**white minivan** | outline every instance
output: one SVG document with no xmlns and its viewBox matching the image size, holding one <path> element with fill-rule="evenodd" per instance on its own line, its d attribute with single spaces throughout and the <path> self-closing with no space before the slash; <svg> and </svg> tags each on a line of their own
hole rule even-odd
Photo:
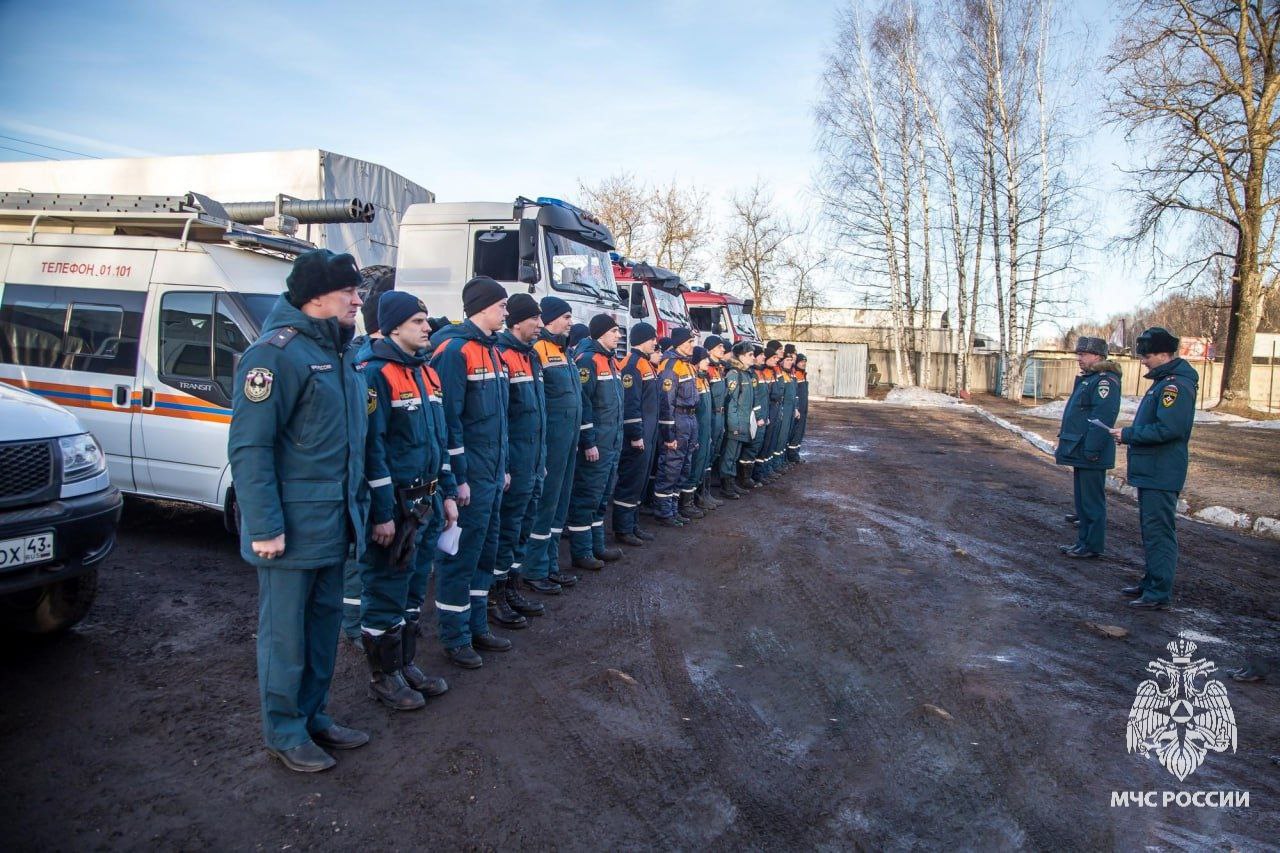
<svg viewBox="0 0 1280 853">
<path fill-rule="evenodd" d="M 295 254 L 310 244 L 268 237 L 191 210 L 130 215 L 112 210 L 38 214 L 0 208 L 0 381 L 43 397 L 75 411 L 106 453 L 112 483 L 123 492 L 196 503 L 223 511 L 231 529 L 234 524 L 234 497 L 227 454 L 233 375 L 238 357 L 258 336 L 260 327 L 283 288 Z"/>
</svg>

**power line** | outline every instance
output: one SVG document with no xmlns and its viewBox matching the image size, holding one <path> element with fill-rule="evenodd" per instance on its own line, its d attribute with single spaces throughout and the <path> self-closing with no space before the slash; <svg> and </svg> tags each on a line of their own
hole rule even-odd
<svg viewBox="0 0 1280 853">
<path fill-rule="evenodd" d="M 72 150 L 35 142 L 0 134 L 0 138 L 32 146 L 39 147 L 62 152 L 93 159 L 101 159 L 100 157 Z M 35 155 L 39 157 L 44 155 Z"/>
<path fill-rule="evenodd" d="M 30 156 L 40 157 L 47 160 L 56 161 L 57 158 L 50 157 L 36 152 L 30 152 L 8 146 L 0 145 L 0 149 L 12 151 Z"/>
</svg>

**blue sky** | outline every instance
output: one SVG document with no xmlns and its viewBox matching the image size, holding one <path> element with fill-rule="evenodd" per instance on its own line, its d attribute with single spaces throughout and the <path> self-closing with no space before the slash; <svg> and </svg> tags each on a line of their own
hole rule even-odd
<svg viewBox="0 0 1280 853">
<path fill-rule="evenodd" d="M 8 36 L 0 61 L 0 134 L 99 156 L 208 153 L 319 147 L 383 164 L 436 192 L 441 200 L 508 199 L 518 194 L 573 196 L 579 177 L 590 182 L 623 169 L 649 181 L 693 181 L 717 198 L 762 176 L 795 214 L 806 212 L 806 188 L 814 168 L 812 106 L 838 0 L 795 0 L 783 3 L 719 2 L 649 2 L 325 3 L 218 4 L 29 2 L 0 0 L 0 29 Z M 1147 293 L 1140 274 L 1125 270 L 1115 259 L 1091 255 L 1078 315 L 1101 314 L 1131 306 Z M 1101 238 L 1123 224 L 1123 209 L 1110 191 L 1121 179 L 1112 164 L 1125 157 L 1113 134 L 1102 134 L 1087 150 L 1102 218 Z M 1082 7 L 1104 45 L 1110 34 L 1105 3 L 1089 0 Z M 57 152 L 0 139 L 0 145 L 65 157 Z M 0 159 L 28 159 L 1 147 Z"/>
</svg>

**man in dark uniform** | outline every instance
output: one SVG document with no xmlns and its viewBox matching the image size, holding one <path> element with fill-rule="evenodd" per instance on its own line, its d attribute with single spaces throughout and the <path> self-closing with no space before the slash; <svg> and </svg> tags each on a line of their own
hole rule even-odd
<svg viewBox="0 0 1280 853">
<path fill-rule="evenodd" d="M 450 526 L 458 517 L 455 482 L 447 466 L 446 437 L 442 424 L 440 382 L 424 357 L 431 333 L 426 307 L 416 296 L 392 290 L 379 299 L 379 326 L 382 336 L 373 342 L 362 372 L 371 392 L 366 449 L 366 472 L 372 496 L 370 546 L 362 571 L 361 610 L 362 641 L 371 673 L 370 694 L 395 711 L 422 708 L 425 696 L 441 695 L 448 689 L 443 679 L 427 677 L 415 664 L 421 602 L 410 608 L 410 586 L 419 571 L 423 587 L 430 572 L 440 524 L 433 524 L 442 513 Z"/>
<path fill-rule="evenodd" d="M 657 444 L 658 398 L 657 375 L 649 358 L 657 343 L 655 328 L 641 321 L 632 327 L 629 334 L 630 350 L 621 371 L 624 402 L 623 435 L 624 443 L 619 463 L 618 480 L 613 499 L 613 534 L 620 544 L 640 546 L 653 536 L 638 527 L 638 507 L 643 498 Z"/>
<path fill-rule="evenodd" d="M 750 366 L 752 377 L 753 410 L 756 426 L 750 441 L 742 452 L 739 476 L 739 484 L 743 490 L 760 488 L 763 484 L 755 472 L 756 467 L 760 462 L 760 454 L 767 434 L 768 418 L 768 409 L 770 385 L 766 383 L 764 375 L 765 367 L 764 347 L 753 345 L 750 357 Z"/>
<path fill-rule="evenodd" d="M 760 371 L 761 381 L 766 388 L 766 400 L 765 404 L 766 427 L 764 440 L 756 454 L 756 461 L 753 472 L 753 477 L 762 484 L 772 483 L 776 478 L 771 466 L 774 459 L 775 444 L 781 425 L 779 415 L 784 391 L 778 366 L 782 356 L 782 344 L 775 339 L 766 343 L 764 365 Z"/>
<path fill-rule="evenodd" d="M 672 349 L 666 355 L 659 372 L 659 422 L 662 444 L 660 449 L 655 487 L 655 518 L 664 526 L 679 527 L 695 516 L 680 512 L 681 487 L 688 475 L 693 455 L 697 447 L 697 431 L 696 412 L 699 399 L 694 369 L 689 360 L 692 356 L 694 345 L 692 334 L 687 328 L 676 328 L 671 337 Z"/>
<path fill-rule="evenodd" d="M 495 575 L 495 587 L 489 599 L 491 614 L 505 628 L 525 627 L 525 616 L 543 615 L 545 607 L 524 598 L 518 587 L 541 491 L 546 459 L 546 408 L 541 365 L 532 345 L 542 329 L 541 308 L 528 293 L 516 293 L 507 303 L 507 330 L 499 334 L 497 348 L 505 364 L 508 388 L 508 469 L 510 484 L 502 498 L 499 542 Z"/>
<path fill-rule="evenodd" d="M 798 417 L 797 402 L 797 384 L 793 371 L 795 359 L 794 352 L 785 351 L 778 366 L 777 377 L 782 389 L 781 402 L 779 410 L 779 426 L 768 470 L 776 475 L 781 475 L 789 467 L 786 455 L 790 433 L 795 421 Z M 792 345 L 787 345 L 787 350 L 793 350 Z"/>
<path fill-rule="evenodd" d="M 1121 377 L 1119 366 L 1107 359 L 1107 345 L 1105 339 L 1081 336 L 1075 345 L 1080 372 L 1064 412 L 1054 460 L 1061 465 L 1071 465 L 1073 470 L 1074 508 L 1079 527 L 1077 542 L 1059 548 L 1066 555 L 1073 558 L 1090 559 L 1100 556 L 1105 548 L 1106 512 L 1105 486 L 1106 472 L 1115 465 L 1115 444 L 1108 432 L 1114 425 L 1120 409 Z M 1094 420 L 1104 423 L 1105 427 L 1094 425 Z"/>
<path fill-rule="evenodd" d="M 579 377 L 575 364 L 567 352 L 567 336 L 572 324 L 571 306 L 556 296 L 546 296 L 540 302 L 543 327 L 533 349 L 540 365 L 546 406 L 546 433 L 545 476 L 521 576 L 525 587 L 544 594 L 559 594 L 577 582 L 577 576 L 559 571 L 559 542 L 566 522 L 576 463 L 576 449 L 582 423 L 582 402 Z"/>
<path fill-rule="evenodd" d="M 709 444 L 697 500 L 699 507 L 714 509 L 722 504 L 711 493 L 712 484 L 718 482 L 721 452 L 723 448 L 725 428 L 726 370 L 725 356 L 728 352 L 722 338 L 712 335 L 703 342 L 710 358 L 710 363 L 707 372 L 707 382 L 709 386 L 711 409 L 711 426 Z"/>
<path fill-rule="evenodd" d="M 263 731 L 268 750 L 291 770 L 316 773 L 336 763 L 321 747 L 348 749 L 368 743 L 367 734 L 336 724 L 325 712 L 341 624 L 344 563 L 352 543 L 358 558 L 365 552 L 369 499 L 363 468 L 368 406 L 374 403 L 362 378 L 355 373 L 348 348 L 361 300 L 357 292 L 360 279 L 353 257 L 320 249 L 299 255 L 287 280 L 288 291 L 278 299 L 263 326 L 263 336 L 245 351 L 238 367 L 227 450 L 239 504 L 241 557 L 257 568 L 259 585 L 258 672 Z"/>
<path fill-rule="evenodd" d="M 730 500 L 738 499 L 747 492 L 734 482 L 739 470 L 740 459 L 750 445 L 756 428 L 755 423 L 753 379 L 754 375 L 749 362 L 753 355 L 752 345 L 744 341 L 734 345 L 725 372 L 725 435 L 717 470 L 721 496 Z"/>
<path fill-rule="evenodd" d="M 604 517 L 616 483 L 618 462 L 622 444 L 622 387 L 613 354 L 620 339 L 621 329 L 610 315 L 598 314 L 590 321 L 588 338 L 582 341 L 576 358 L 583 402 L 578 455 L 567 523 L 574 567 L 599 571 L 605 564 L 622 558 L 621 549 L 606 544 L 604 534 Z"/>
<path fill-rule="evenodd" d="M 1193 367 L 1177 356 L 1180 340 L 1163 328 L 1153 327 L 1139 335 L 1135 348 L 1152 384 L 1140 403 L 1131 426 L 1110 431 L 1116 442 L 1129 445 L 1127 465 L 1129 484 L 1138 488 L 1141 530 L 1146 559 L 1146 573 L 1139 584 L 1122 590 L 1125 595 L 1136 595 L 1130 606 L 1139 609 L 1162 610 L 1169 607 L 1178 554 L 1175 525 L 1178 496 L 1185 483 L 1188 464 L 1188 445 L 1193 426 L 1198 377 Z"/>
<path fill-rule="evenodd" d="M 799 452 L 807 425 L 808 403 L 807 359 L 804 353 L 796 353 L 795 374 L 797 381 L 797 410 L 798 416 L 792 428 L 787 453 L 788 461 L 793 464 L 799 464 L 804 461 Z"/>
<path fill-rule="evenodd" d="M 711 443 L 713 412 L 710 387 L 710 356 L 703 346 L 695 346 L 690 359 L 694 369 L 698 400 L 695 415 L 697 426 L 697 445 L 691 457 L 690 469 L 681 491 L 680 504 L 683 513 L 688 514 L 691 510 L 702 515 L 720 506 L 718 501 L 713 505 L 698 500 L 705 474 Z"/>
<path fill-rule="evenodd" d="M 461 668 L 479 668 L 483 662 L 477 651 L 509 651 L 512 642 L 494 635 L 488 627 L 487 602 L 497 552 L 500 510 L 504 488 L 507 484 L 507 397 L 503 363 L 495 348 L 496 336 L 506 317 L 507 292 L 492 278 L 477 276 L 466 283 L 461 294 L 467 321 L 443 328 L 432 337 L 434 352 L 430 363 L 441 379 L 450 469 L 457 483 L 460 536 L 455 555 L 444 554 L 438 562 L 436 607 L 441 640 L 447 657 Z"/>
</svg>

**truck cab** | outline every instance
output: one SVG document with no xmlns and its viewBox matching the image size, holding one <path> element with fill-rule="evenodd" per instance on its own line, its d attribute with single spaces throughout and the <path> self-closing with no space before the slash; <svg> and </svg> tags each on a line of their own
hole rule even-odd
<svg viewBox="0 0 1280 853">
<path fill-rule="evenodd" d="M 655 327 L 658 338 L 669 337 L 677 327 L 691 328 L 691 322 L 683 297 L 688 287 L 678 275 L 667 269 L 642 262 L 635 262 L 614 254 L 613 259 L 613 271 L 619 294 L 628 306 L 627 329 L 640 322 L 647 322 Z"/>
<path fill-rule="evenodd" d="M 534 200 L 520 197 L 513 203 L 483 202 L 450 202 L 411 205 L 400 223 L 396 287 L 419 296 L 433 315 L 444 315 L 455 321 L 463 320 L 461 289 L 474 276 L 489 276 L 504 285 L 510 295 L 523 291 L 538 299 L 554 294 L 570 304 L 575 323 L 588 323 L 593 316 L 604 312 L 626 327 L 627 311 L 619 296 L 609 252 L 613 249 L 613 237 L 606 226 L 590 214 L 566 202 L 545 196 Z"/>
<path fill-rule="evenodd" d="M 759 344 L 762 340 L 756 329 L 752 313 L 754 306 L 753 300 L 739 298 L 727 293 L 712 291 L 710 284 L 705 284 L 700 288 L 696 287 L 683 294 L 698 339 L 701 344 L 708 336 L 716 335 L 724 339 L 730 345 L 743 341 Z"/>
</svg>

